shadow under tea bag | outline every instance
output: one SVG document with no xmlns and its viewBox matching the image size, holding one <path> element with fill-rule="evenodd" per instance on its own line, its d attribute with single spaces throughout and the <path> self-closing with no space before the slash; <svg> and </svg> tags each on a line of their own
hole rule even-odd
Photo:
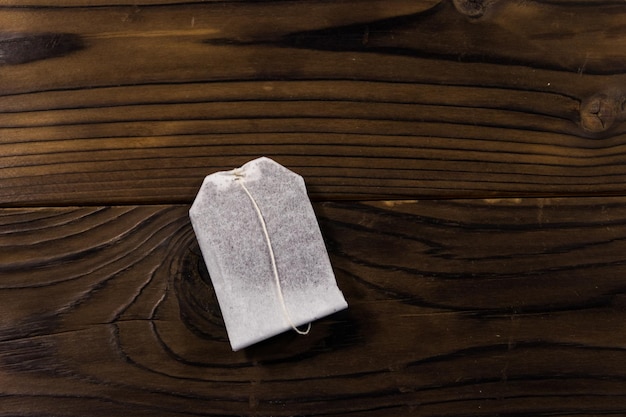
<svg viewBox="0 0 626 417">
<path fill-rule="evenodd" d="M 269 158 L 263 157 L 249 162 L 235 170 L 218 172 L 206 177 L 189 213 L 192 225 L 213 283 L 225 323 L 232 349 L 236 351 L 290 329 L 303 333 L 298 327 L 346 308 L 347 304 L 337 285 L 315 215 L 308 197 L 303 178 Z"/>
</svg>

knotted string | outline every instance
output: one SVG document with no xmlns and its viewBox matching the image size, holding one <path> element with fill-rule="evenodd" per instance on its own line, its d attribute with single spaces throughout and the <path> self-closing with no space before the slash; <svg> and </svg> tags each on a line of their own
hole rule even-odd
<svg viewBox="0 0 626 417">
<path fill-rule="evenodd" d="M 292 328 L 299 334 L 304 335 L 308 334 L 311 328 L 311 323 L 308 324 L 307 329 L 303 331 L 297 328 L 297 327 L 293 322 L 287 308 L 284 297 L 280 281 L 273 249 L 265 221 L 261 211 L 255 199 L 245 185 L 243 179 L 244 175 L 240 171 L 236 170 L 234 171 L 235 181 L 239 183 L 246 194 L 252 203 L 262 227 L 266 242 L 269 251 L 274 278 L 276 285 L 279 300 L 286 319 Z"/>
</svg>

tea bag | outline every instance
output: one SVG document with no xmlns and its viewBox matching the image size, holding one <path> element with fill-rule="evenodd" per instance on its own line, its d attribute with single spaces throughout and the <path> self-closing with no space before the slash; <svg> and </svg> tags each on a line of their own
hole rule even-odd
<svg viewBox="0 0 626 417">
<path fill-rule="evenodd" d="M 315 215 L 308 197 L 303 178 L 269 158 L 263 157 L 249 162 L 235 170 L 218 172 L 206 177 L 190 210 L 190 219 L 217 295 L 232 349 L 236 351 L 290 329 L 305 333 L 300 327 L 320 318 L 346 308 L 347 304 L 337 285 Z"/>
</svg>

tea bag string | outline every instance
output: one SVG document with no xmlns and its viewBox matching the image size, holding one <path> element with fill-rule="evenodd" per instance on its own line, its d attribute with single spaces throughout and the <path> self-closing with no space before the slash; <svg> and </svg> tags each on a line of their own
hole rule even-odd
<svg viewBox="0 0 626 417">
<path fill-rule="evenodd" d="M 234 171 L 235 181 L 239 183 L 246 194 L 252 203 L 262 227 L 266 242 L 269 251 L 274 278 L 276 285 L 279 300 L 286 319 L 291 327 L 299 334 L 304 335 L 308 334 L 311 328 L 311 323 L 308 323 L 306 330 L 302 331 L 294 324 L 288 311 L 281 286 L 273 248 L 264 218 L 260 209 L 255 199 L 245 185 L 243 179 L 243 175 L 240 171 L 236 170 Z"/>
</svg>

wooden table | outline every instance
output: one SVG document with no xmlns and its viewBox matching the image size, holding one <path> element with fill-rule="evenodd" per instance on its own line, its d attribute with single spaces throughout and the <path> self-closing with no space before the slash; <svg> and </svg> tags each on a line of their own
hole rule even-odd
<svg viewBox="0 0 626 417">
<path fill-rule="evenodd" d="M 623 1 L 551 0 L 349 0 L 265 1 L 223 0 L 0 0 L 0 416 L 442 416 L 624 416 L 626 411 L 626 6 Z M 186 213 L 205 174 L 234 167 L 265 154 L 305 177 L 338 280 L 350 309 L 314 323 L 310 335 L 284 334 L 235 354 L 230 349 L 212 288 Z"/>
</svg>

